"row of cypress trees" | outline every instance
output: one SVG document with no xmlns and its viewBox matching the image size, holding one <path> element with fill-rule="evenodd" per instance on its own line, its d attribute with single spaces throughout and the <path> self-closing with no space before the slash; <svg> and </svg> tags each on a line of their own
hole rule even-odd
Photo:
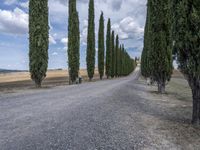
<svg viewBox="0 0 200 150">
<path fill-rule="evenodd" d="M 106 74 L 107 78 L 111 77 L 112 78 L 116 77 L 125 76 L 129 74 L 135 69 L 136 65 L 136 63 L 134 59 L 132 59 L 126 51 L 124 47 L 124 45 L 119 45 L 119 37 L 117 34 L 115 38 L 115 34 L 114 31 L 111 31 L 110 23 L 110 19 L 108 20 L 107 29 L 107 37 L 106 41 L 107 45 L 106 50 L 107 48 L 107 56 L 109 56 L 110 57 L 106 57 Z"/>
<path fill-rule="evenodd" d="M 99 22 L 98 41 L 98 72 L 99 70 L 100 79 L 102 79 L 104 75 L 104 71 L 107 77 L 107 78 L 112 77 L 118 77 L 124 75 L 126 75 L 133 71 L 136 65 L 135 64 L 133 59 L 131 59 L 129 55 L 125 52 L 124 47 L 121 46 L 121 44 L 119 48 L 119 38 L 117 34 L 116 39 L 115 41 L 115 36 L 114 31 L 111 31 L 111 21 L 112 20 L 108 19 L 107 27 L 106 44 L 106 55 L 105 57 L 104 30 L 104 16 L 102 11 Z M 95 34 L 94 13 L 94 0 L 90 0 L 89 5 L 89 11 L 88 28 L 87 49 L 87 59 L 86 57 L 87 65 L 87 70 L 89 79 L 92 80 L 93 76 L 94 76 L 95 64 Z M 124 66 L 126 69 L 122 71 L 122 66 L 125 61 L 129 67 Z M 127 57 L 121 57 L 125 55 Z"/>
<path fill-rule="evenodd" d="M 48 65 L 48 53 L 49 37 L 48 4 L 48 0 L 42 0 L 44 1 L 36 0 L 30 0 L 29 5 L 29 47 L 29 51 L 30 64 L 29 62 L 31 77 L 37 87 L 41 87 L 41 83 L 46 76 Z M 107 77 L 117 77 L 128 74 L 134 70 L 135 64 L 133 58 L 132 60 L 125 50 L 123 45 L 119 47 L 119 38 L 117 35 L 115 40 L 114 30 L 111 35 L 111 23 L 110 19 L 108 20 L 106 40 L 106 56 L 105 58 L 104 31 L 104 17 L 102 11 L 100 18 L 99 24 L 98 43 L 98 67 L 100 79 L 102 79 L 105 71 Z M 79 22 L 79 18 L 76 6 L 76 0 L 69 0 L 69 7 L 68 30 L 68 60 L 69 80 L 70 84 L 74 84 L 79 76 L 80 62 L 80 37 Z M 87 55 L 86 59 L 87 65 L 87 71 L 89 79 L 92 80 L 94 75 L 95 67 L 95 55 L 96 51 L 95 46 L 95 21 L 94 0 L 90 0 L 89 3 L 88 25 L 87 48 Z M 104 69 L 106 66 L 106 71 Z"/>
<path fill-rule="evenodd" d="M 159 92 L 163 93 L 166 81 L 169 81 L 171 77 L 173 67 L 172 66 L 172 62 L 173 58 L 177 61 L 179 70 L 183 73 L 189 84 L 191 88 L 193 97 L 193 108 L 192 123 L 200 125 L 200 43 L 199 45 L 200 37 L 200 4 L 198 1 L 180 0 L 148 0 L 147 9 L 147 15 L 144 39 L 144 47 L 142 55 L 141 65 L 141 69 L 142 75 L 146 77 L 150 77 L 158 83 Z"/>
<path fill-rule="evenodd" d="M 135 60 L 131 59 L 127 52 L 125 52 L 124 47 L 120 46 L 119 48 L 119 38 L 117 34 L 116 38 L 116 42 L 115 39 L 114 31 L 113 30 L 111 35 L 111 22 L 109 18 L 107 26 L 106 45 L 106 57 L 105 54 L 104 25 L 104 18 L 103 11 L 100 16 L 99 22 L 98 41 L 98 70 L 100 78 L 101 80 L 106 72 L 106 74 L 107 78 L 112 77 L 118 77 L 123 75 L 127 75 L 131 72 L 132 72 L 135 67 Z M 76 72 L 70 74 L 70 78 L 72 83 L 75 82 L 75 81 L 78 76 L 79 67 L 76 66 L 79 65 L 79 49 L 78 45 L 80 44 L 79 41 L 79 30 L 78 26 L 79 24 L 77 12 L 75 6 L 76 1 L 74 0 L 69 0 L 69 8 L 70 6 L 69 12 L 70 10 L 69 15 L 71 15 L 69 18 L 69 31 L 68 36 L 69 40 L 68 47 L 72 49 L 68 50 L 68 56 L 70 61 L 76 64 L 69 63 L 69 66 L 70 72 Z M 95 55 L 96 51 L 95 46 L 95 17 L 94 4 L 94 0 L 90 0 L 89 2 L 88 17 L 88 29 L 86 58 L 87 70 L 88 75 L 90 82 L 93 78 L 95 69 Z M 74 15 L 73 17 L 73 12 L 70 11 L 74 11 Z M 122 70 L 122 67 L 124 67 L 124 70 Z M 123 64 L 125 65 L 127 66 L 123 66 Z M 75 68 L 75 70 L 72 69 Z M 73 21 L 70 20 L 75 20 Z"/>
</svg>

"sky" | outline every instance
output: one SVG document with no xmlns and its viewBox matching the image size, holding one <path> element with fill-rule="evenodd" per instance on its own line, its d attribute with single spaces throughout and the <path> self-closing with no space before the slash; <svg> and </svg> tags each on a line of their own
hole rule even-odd
<svg viewBox="0 0 200 150">
<path fill-rule="evenodd" d="M 28 37 L 28 0 L 1 0 L 0 7 L 0 68 L 7 69 L 27 70 L 29 62 L 28 55 L 29 51 L 28 44 L 29 46 Z M 140 56 L 143 48 L 143 42 L 144 28 L 146 16 L 146 0 L 95 0 L 95 24 L 96 42 L 97 44 L 97 39 L 99 23 L 99 17 L 102 10 L 104 14 L 105 27 L 107 26 L 107 22 L 108 18 L 111 18 L 112 28 L 119 36 L 121 44 L 125 44 L 125 48 L 126 48 L 131 57 Z M 49 23 L 50 29 L 49 42 L 49 69 L 57 69 L 59 68 L 66 69 L 68 65 L 67 62 L 67 44 L 68 40 L 67 36 L 68 20 L 68 0 L 49 0 L 48 4 L 49 6 Z M 86 67 L 86 51 L 88 10 L 88 6 L 89 0 L 77 0 L 77 9 L 79 13 L 80 27 L 80 35 L 81 39 L 80 43 L 80 54 L 81 56 L 80 65 L 81 69 Z M 96 53 L 98 50 L 98 46 L 96 43 Z M 105 29 L 105 35 L 106 33 L 106 27 Z"/>
</svg>

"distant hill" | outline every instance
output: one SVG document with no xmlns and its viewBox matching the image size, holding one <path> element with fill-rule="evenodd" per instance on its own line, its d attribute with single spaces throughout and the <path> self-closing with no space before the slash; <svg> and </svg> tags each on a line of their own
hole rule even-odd
<svg viewBox="0 0 200 150">
<path fill-rule="evenodd" d="M 2 69 L 0 67 L 0 75 L 2 73 L 6 73 L 19 72 L 27 72 L 24 70 L 14 70 Z"/>
</svg>

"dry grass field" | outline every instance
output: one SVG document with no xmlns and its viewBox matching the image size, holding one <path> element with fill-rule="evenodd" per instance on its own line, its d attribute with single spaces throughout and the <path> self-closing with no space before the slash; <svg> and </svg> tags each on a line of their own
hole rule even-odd
<svg viewBox="0 0 200 150">
<path fill-rule="evenodd" d="M 166 88 L 168 94 L 172 96 L 181 101 L 185 101 L 186 102 L 191 103 L 192 99 L 192 94 L 191 90 L 187 81 L 181 73 L 177 71 L 175 71 L 170 82 L 168 84 Z"/>
<path fill-rule="evenodd" d="M 0 93 L 6 93 L 15 92 L 19 90 L 31 89 L 35 88 L 34 84 L 30 78 L 30 76 L 29 72 L 15 72 L 13 73 L 4 73 L 0 74 Z M 50 87 L 66 85 L 68 84 L 68 71 L 66 70 L 50 70 L 47 72 L 47 76 L 43 83 L 43 88 L 50 88 Z M 81 69 L 83 70 L 80 70 L 80 75 L 82 76 L 83 80 L 83 82 L 87 82 L 88 81 L 87 72 L 85 69 Z M 95 70 L 94 81 L 95 81 L 99 79 L 98 71 L 97 69 Z"/>
<path fill-rule="evenodd" d="M 187 99 L 189 101 L 193 100 L 192 99 L 192 95 L 191 90 L 186 79 L 185 79 L 183 75 L 180 71 L 176 70 L 174 70 L 170 81 L 171 82 L 167 83 L 166 88 L 166 94 L 170 96 L 170 95 L 176 97 L 174 98 L 183 99 Z M 146 84 L 146 80 L 142 77 L 139 78 L 140 82 L 143 82 L 141 83 Z M 150 86 L 152 90 L 157 91 L 157 87 L 156 85 L 152 86 L 154 87 Z"/>
</svg>

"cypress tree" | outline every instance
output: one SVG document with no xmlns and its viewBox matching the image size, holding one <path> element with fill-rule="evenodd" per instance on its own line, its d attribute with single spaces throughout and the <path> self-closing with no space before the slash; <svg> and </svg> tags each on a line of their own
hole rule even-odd
<svg viewBox="0 0 200 150">
<path fill-rule="evenodd" d="M 112 60 L 112 56 L 111 41 L 111 23 L 110 19 L 108 19 L 107 28 L 106 43 L 106 75 L 108 79 L 111 75 Z"/>
<path fill-rule="evenodd" d="M 87 46 L 87 56 L 86 60 L 87 64 L 87 70 L 89 79 L 92 80 L 93 76 L 94 76 L 95 64 L 95 27 L 94 16 L 95 18 L 94 9 L 94 0 L 90 0 L 89 2 L 89 6 L 88 23 L 88 29 Z"/>
<path fill-rule="evenodd" d="M 147 8 L 147 12 L 146 23 L 145 27 L 144 40 L 144 46 L 141 59 L 141 73 L 143 76 L 147 78 L 148 77 L 150 77 L 149 59 L 150 42 L 149 44 L 149 42 L 151 37 L 149 37 L 149 20 L 150 22 L 149 18 L 150 20 L 149 14 L 150 16 L 149 9 L 149 5 L 148 7 L 149 2 L 148 1 Z M 137 59 L 134 60 L 137 61 Z"/>
<path fill-rule="evenodd" d="M 104 21 L 103 12 L 102 12 L 100 17 L 99 26 L 98 42 L 98 68 L 100 76 L 100 78 L 101 80 L 104 74 L 104 53 L 105 49 L 104 44 Z"/>
<path fill-rule="evenodd" d="M 125 64 L 124 69 L 125 73 L 124 71 L 125 76 L 128 75 L 128 55 L 126 51 L 125 52 L 125 60 L 124 58 Z"/>
<path fill-rule="evenodd" d="M 119 54 L 119 76 L 121 76 L 122 72 L 121 74 L 122 70 L 121 72 L 122 68 L 122 45 L 120 45 Z"/>
<path fill-rule="evenodd" d="M 119 67 L 118 69 L 119 65 L 119 51 L 118 53 L 119 49 L 119 37 L 117 34 L 116 39 L 115 52 L 115 77 L 118 77 L 119 75 Z"/>
<path fill-rule="evenodd" d="M 112 64 L 111 73 L 111 77 L 114 78 L 115 74 L 115 65 L 116 67 L 115 63 L 116 65 L 115 60 L 116 60 L 115 51 L 115 35 L 114 31 L 112 31 L 111 40 L 111 49 L 112 53 L 111 51 L 112 57 Z"/>
<path fill-rule="evenodd" d="M 80 41 L 79 24 L 78 13 L 76 9 L 76 0 L 69 0 L 69 10 L 68 27 L 68 63 L 69 77 L 70 83 L 74 83 L 78 77 L 79 75 L 79 70 L 80 62 L 79 64 L 80 53 L 79 48 L 80 50 Z"/>
<path fill-rule="evenodd" d="M 121 76 L 123 76 L 123 72 L 124 62 L 124 44 L 122 45 L 121 54 Z"/>
<path fill-rule="evenodd" d="M 30 0 L 29 3 L 29 61 L 29 65 L 31 77 L 34 82 L 35 82 L 36 87 L 41 87 L 42 82 L 46 76 L 46 74 L 48 66 L 48 53 L 49 35 L 48 16 L 48 0 L 41 0 L 43 1 L 37 0 Z"/>
<path fill-rule="evenodd" d="M 157 82 L 158 86 L 158 92 L 161 93 L 165 93 L 165 88 L 166 82 L 170 80 L 172 72 L 172 53 L 170 37 L 169 25 L 170 25 L 167 18 L 168 18 L 169 12 L 168 1 L 158 0 L 149 0 L 150 18 L 150 38 L 151 36 L 150 46 L 151 48 L 149 53 L 150 57 L 149 62 L 151 72 L 151 76 L 153 80 Z"/>
<path fill-rule="evenodd" d="M 174 12 L 173 17 L 173 29 L 174 53 L 176 58 L 178 62 L 179 68 L 186 78 L 189 84 L 192 91 L 193 99 L 193 108 L 192 123 L 199 125 L 200 125 L 200 43 L 199 45 L 200 37 L 200 5 L 199 1 L 177 0 L 173 0 L 175 1 L 170 1 L 173 3 L 172 12 Z"/>
</svg>

